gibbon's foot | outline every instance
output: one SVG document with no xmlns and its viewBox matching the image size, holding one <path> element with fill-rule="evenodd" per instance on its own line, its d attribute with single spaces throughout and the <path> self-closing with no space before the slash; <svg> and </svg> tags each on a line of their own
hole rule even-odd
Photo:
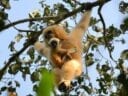
<svg viewBox="0 0 128 96">
<path fill-rule="evenodd" d="M 66 86 L 64 82 L 62 82 L 58 87 L 59 91 L 64 92 L 65 92 L 69 91 L 71 87 L 70 86 Z"/>
</svg>

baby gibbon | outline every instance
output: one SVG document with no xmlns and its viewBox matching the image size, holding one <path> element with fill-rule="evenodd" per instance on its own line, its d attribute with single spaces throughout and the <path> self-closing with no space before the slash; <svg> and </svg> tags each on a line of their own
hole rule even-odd
<svg viewBox="0 0 128 96">
<path fill-rule="evenodd" d="M 84 33 L 87 29 L 90 21 L 91 11 L 92 10 L 88 10 L 88 11 L 84 13 L 82 18 L 80 21 L 72 31 L 72 32 L 68 34 L 63 28 L 58 25 L 55 25 L 47 27 L 42 33 L 44 38 L 44 42 L 43 43 L 39 42 L 36 42 L 35 45 L 34 44 L 36 50 L 43 55 L 46 56 L 53 66 L 53 71 L 55 75 L 56 83 L 61 92 L 62 91 L 63 91 L 70 87 L 71 83 L 72 80 L 77 77 L 80 76 L 83 70 L 82 65 L 82 49 L 83 51 L 82 44 L 82 40 Z"/>
</svg>

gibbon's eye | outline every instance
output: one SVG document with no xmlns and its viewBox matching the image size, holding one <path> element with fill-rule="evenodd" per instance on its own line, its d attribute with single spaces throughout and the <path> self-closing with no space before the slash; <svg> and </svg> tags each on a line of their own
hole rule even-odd
<svg viewBox="0 0 128 96">
<path fill-rule="evenodd" d="M 52 31 L 49 31 L 44 35 L 45 39 L 50 39 L 52 36 Z"/>
</svg>

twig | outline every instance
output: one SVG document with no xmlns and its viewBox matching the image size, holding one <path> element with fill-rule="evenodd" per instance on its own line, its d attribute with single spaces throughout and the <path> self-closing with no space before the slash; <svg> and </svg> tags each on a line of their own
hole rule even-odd
<svg viewBox="0 0 128 96">
<path fill-rule="evenodd" d="M 82 11 L 83 10 L 87 10 L 89 6 L 91 8 L 92 8 L 101 4 L 101 2 L 99 1 L 97 1 L 95 2 L 90 3 L 90 5 L 86 7 L 87 4 L 86 3 L 82 4 L 82 6 L 68 13 L 60 15 L 61 16 L 49 16 L 38 18 L 29 18 L 16 21 L 6 25 L 1 28 L 0 27 L 0 31 L 2 31 L 18 24 L 19 24 L 32 21 L 48 20 L 52 19 L 57 21 L 54 23 L 57 24 L 63 20 L 71 16 L 72 16 L 78 12 Z M 105 3 L 111 1 L 109 0 L 105 0 L 104 4 Z"/>
<path fill-rule="evenodd" d="M 13 22 L 4 26 L 0 29 L 0 31 L 2 31 L 16 25 L 19 24 L 27 22 L 36 21 L 45 20 L 56 19 L 60 17 L 58 16 L 46 16 L 48 17 L 35 18 L 28 18 L 16 21 Z"/>
<path fill-rule="evenodd" d="M 16 27 L 13 28 L 20 32 L 24 32 L 27 33 L 32 32 L 36 32 L 38 31 L 29 30 L 25 30 L 19 29 Z"/>
<path fill-rule="evenodd" d="M 108 50 L 110 58 L 115 62 L 115 61 L 112 56 L 111 50 L 109 46 L 109 44 L 106 37 L 106 26 L 104 20 L 104 19 L 101 13 L 101 10 L 103 6 L 103 4 L 101 4 L 98 9 L 98 14 L 103 25 L 103 36 L 104 38 L 105 46 Z"/>
<path fill-rule="evenodd" d="M 64 14 L 61 16 L 60 17 L 55 23 L 56 24 L 57 24 L 61 21 L 67 18 L 72 16 L 77 13 L 82 11 L 83 10 L 87 10 L 100 5 L 102 4 L 102 2 L 98 1 L 94 1 L 96 2 L 88 3 L 84 3 L 80 5 L 82 6 L 76 9 L 71 12 Z M 107 3 L 108 2 L 112 0 L 105 0 L 103 3 Z"/>
<path fill-rule="evenodd" d="M 19 29 L 15 26 L 13 26 L 13 28 L 20 32 L 36 32 L 32 30 L 25 30 Z M 9 23 L 11 24 L 12 23 L 8 18 Z"/>
</svg>

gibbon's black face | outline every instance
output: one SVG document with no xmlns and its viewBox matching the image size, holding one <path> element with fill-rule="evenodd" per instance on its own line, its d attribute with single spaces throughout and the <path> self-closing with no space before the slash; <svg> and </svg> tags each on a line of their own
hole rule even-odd
<svg viewBox="0 0 128 96">
<path fill-rule="evenodd" d="M 49 44 L 51 48 L 55 49 L 59 47 L 60 41 L 58 38 L 51 38 L 48 43 Z"/>
<path fill-rule="evenodd" d="M 59 45 L 60 40 L 57 38 L 55 36 L 53 32 L 49 30 L 50 31 L 45 32 L 44 35 L 44 39 L 47 44 L 52 48 L 56 49 Z"/>
</svg>

